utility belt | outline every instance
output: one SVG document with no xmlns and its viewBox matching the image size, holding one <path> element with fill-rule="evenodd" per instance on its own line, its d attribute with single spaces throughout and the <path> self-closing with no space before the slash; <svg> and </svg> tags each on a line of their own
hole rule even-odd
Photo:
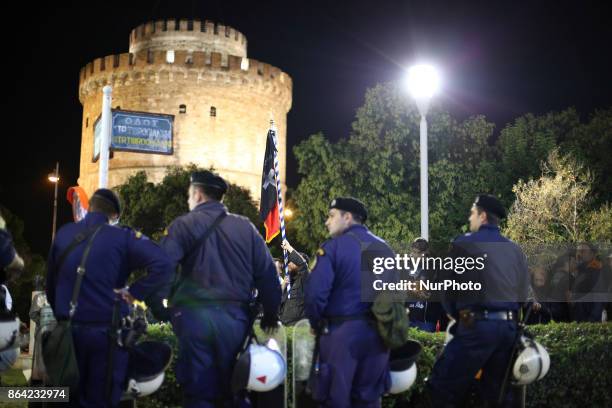
<svg viewBox="0 0 612 408">
<path fill-rule="evenodd" d="M 464 309 L 459 311 L 459 322 L 467 327 L 472 327 L 475 321 L 486 320 L 501 320 L 517 322 L 518 320 L 518 312 L 513 310 L 494 311 L 484 310 L 476 310 Z"/>
<path fill-rule="evenodd" d="M 71 326 L 74 327 L 98 328 L 108 328 L 108 329 L 112 328 L 112 323 L 110 322 L 84 322 L 72 320 Z M 59 322 L 66 321 L 69 319 L 65 318 L 58 318 L 57 321 Z"/>
<path fill-rule="evenodd" d="M 186 300 L 180 299 L 182 300 L 171 306 L 172 308 L 181 309 L 194 309 L 211 307 L 220 306 L 233 306 L 238 307 L 250 315 L 250 314 L 254 313 L 252 309 L 256 307 L 252 302 L 233 300 L 211 299 L 196 299 Z"/>
<path fill-rule="evenodd" d="M 318 329 L 320 334 L 325 334 L 329 333 L 329 324 L 341 324 L 348 321 L 362 320 L 367 321 L 373 323 L 375 322 L 375 318 L 371 312 L 365 312 L 358 314 L 353 315 L 337 316 L 326 316 L 320 320 Z"/>
</svg>

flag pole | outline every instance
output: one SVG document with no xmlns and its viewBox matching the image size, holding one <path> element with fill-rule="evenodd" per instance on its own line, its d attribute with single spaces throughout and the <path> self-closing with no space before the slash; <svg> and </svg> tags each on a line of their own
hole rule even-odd
<svg viewBox="0 0 612 408">
<path fill-rule="evenodd" d="M 270 130 L 272 133 L 274 144 L 274 166 L 275 176 L 277 191 L 277 196 L 279 212 L 280 221 L 281 237 L 282 241 L 286 241 L 286 236 L 284 216 L 284 210 L 281 191 L 280 170 L 278 152 L 277 129 L 275 125 L 274 120 L 270 120 Z M 284 268 L 285 276 L 288 276 L 288 252 L 283 248 L 283 252 Z"/>
<path fill-rule="evenodd" d="M 108 184 L 109 152 L 111 142 L 112 122 L 112 113 L 111 109 L 112 97 L 112 87 L 107 85 L 103 89 L 103 94 L 101 118 L 101 131 L 99 157 L 99 188 L 107 188 Z"/>
</svg>

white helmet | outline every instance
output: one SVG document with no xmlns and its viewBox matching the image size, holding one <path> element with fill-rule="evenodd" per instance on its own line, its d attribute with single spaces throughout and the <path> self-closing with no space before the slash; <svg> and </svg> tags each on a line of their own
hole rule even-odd
<svg viewBox="0 0 612 408">
<path fill-rule="evenodd" d="M 164 378 L 164 372 L 170 363 L 172 358 L 172 349 L 168 344 L 156 341 L 143 341 L 128 349 L 129 355 L 127 382 L 127 387 L 123 397 L 130 398 L 144 397 L 153 393 L 162 385 Z"/>
<path fill-rule="evenodd" d="M 391 381 L 391 387 L 388 392 L 391 394 L 398 394 L 408 390 L 414 383 L 417 377 L 417 367 L 415 363 L 413 363 L 408 370 L 400 371 L 390 371 Z"/>
<path fill-rule="evenodd" d="M 526 336 L 522 336 L 520 341 L 521 343 L 518 355 L 513 366 L 513 373 L 514 383 L 518 385 L 526 385 L 543 378 L 547 373 L 550 367 L 550 356 L 544 347 L 534 340 Z"/>
<path fill-rule="evenodd" d="M 147 396 L 157 391 L 164 381 L 165 375 L 163 371 L 162 373 L 154 377 L 148 381 L 137 381 L 132 378 L 129 379 L 126 391 L 124 392 L 131 398 L 135 398 Z"/>
<path fill-rule="evenodd" d="M 388 392 L 391 394 L 398 394 L 407 391 L 414 383 L 417 377 L 417 367 L 415 362 L 422 349 L 420 343 L 410 340 L 407 343 L 400 347 L 391 351 L 389 364 L 390 368 L 391 386 Z"/>
<path fill-rule="evenodd" d="M 283 382 L 286 374 L 286 363 L 274 339 L 270 339 L 265 345 L 251 343 L 245 352 L 241 353 L 235 365 L 232 377 L 232 388 L 235 393 L 246 388 L 248 391 L 262 392 L 270 391 L 275 388 Z"/>
<path fill-rule="evenodd" d="M 4 351 L 13 348 L 19 347 L 19 341 L 18 343 L 20 322 L 18 318 L 6 319 L 8 320 L 0 319 L 0 351 Z"/>
</svg>

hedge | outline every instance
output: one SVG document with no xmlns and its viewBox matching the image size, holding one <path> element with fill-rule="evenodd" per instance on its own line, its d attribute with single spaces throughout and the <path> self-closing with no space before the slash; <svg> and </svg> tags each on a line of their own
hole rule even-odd
<svg viewBox="0 0 612 408">
<path fill-rule="evenodd" d="M 551 357 L 551 369 L 544 379 L 529 386 L 527 390 L 527 407 L 575 407 L 579 406 L 598 407 L 612 407 L 612 325 L 608 323 L 552 323 L 545 325 L 529 326 L 528 331 L 534 334 L 537 340 L 546 347 Z M 407 392 L 399 395 L 384 397 L 383 407 L 425 407 L 424 390 L 424 379 L 429 375 L 436 357 L 442 350 L 444 333 L 431 334 L 411 329 L 411 337 L 423 344 L 423 350 L 417 362 L 418 376 L 416 384 Z M 138 407 L 179 407 L 181 403 L 181 392 L 173 372 L 174 362 L 166 374 L 166 379 L 161 389 L 153 395 L 138 401 Z M 147 335 L 149 339 L 163 340 L 172 345 L 176 353 L 177 342 L 168 324 L 150 325 Z M 287 343 L 289 366 L 291 368 L 291 351 L 292 327 L 287 329 Z"/>
</svg>

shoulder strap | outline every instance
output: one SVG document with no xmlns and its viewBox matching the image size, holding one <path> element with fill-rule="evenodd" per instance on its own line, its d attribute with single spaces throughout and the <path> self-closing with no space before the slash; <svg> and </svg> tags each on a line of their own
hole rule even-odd
<svg viewBox="0 0 612 408">
<path fill-rule="evenodd" d="M 71 243 L 64 250 L 60 255 L 56 267 L 56 271 L 58 272 L 69 254 L 82 242 L 86 240 L 92 233 L 94 233 L 98 226 L 99 225 L 95 225 L 77 234 Z"/>
<path fill-rule="evenodd" d="M 72 298 L 70 302 L 69 319 L 72 319 L 76 311 L 77 303 L 78 298 L 82 281 L 86 272 L 86 268 L 85 267 L 88 256 L 94 240 L 99 231 L 100 231 L 105 224 L 99 224 L 95 229 L 91 235 L 91 237 L 88 242 L 81 259 L 80 265 L 77 269 L 77 274 L 75 284 L 73 288 Z"/>
<path fill-rule="evenodd" d="M 188 252 L 190 253 L 198 248 L 204 244 L 210 236 L 223 220 L 227 216 L 227 212 L 223 211 L 214 221 L 208 229 L 205 232 L 194 244 Z"/>
</svg>

